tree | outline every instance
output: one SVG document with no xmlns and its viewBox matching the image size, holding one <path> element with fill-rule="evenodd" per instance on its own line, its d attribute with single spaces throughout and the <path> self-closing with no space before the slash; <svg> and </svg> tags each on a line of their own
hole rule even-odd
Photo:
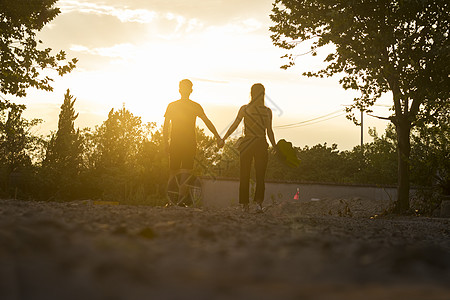
<svg viewBox="0 0 450 300">
<path fill-rule="evenodd" d="M 148 200 L 149 192 L 149 188 L 158 188 L 152 183 L 160 183 L 161 177 L 167 183 L 167 177 L 165 173 L 168 167 L 163 167 L 162 158 L 156 151 L 161 152 L 161 145 L 158 143 L 150 143 L 149 136 L 155 125 L 154 123 L 143 124 L 141 118 L 134 115 L 124 107 L 116 111 L 113 109 L 108 113 L 108 118 L 98 129 L 95 137 L 96 153 L 94 153 L 95 171 L 99 180 L 98 185 L 104 199 L 115 199 L 115 201 L 124 201 L 128 203 L 141 203 Z"/>
<path fill-rule="evenodd" d="M 61 107 L 58 124 L 58 130 L 51 138 L 47 149 L 46 162 L 56 165 L 59 170 L 65 172 L 76 172 L 79 170 L 81 163 L 82 145 L 79 130 L 75 130 L 74 122 L 78 116 L 75 112 L 74 105 L 76 100 L 70 93 L 69 88 L 64 96 L 64 101 Z"/>
<path fill-rule="evenodd" d="M 411 154 L 414 159 L 412 161 L 412 179 L 422 185 L 435 186 L 439 187 L 440 192 L 445 195 L 450 195 L 450 115 L 447 109 L 447 113 L 439 122 L 439 126 L 420 126 L 413 132 L 412 143 L 412 149 Z"/>
<path fill-rule="evenodd" d="M 51 47 L 41 50 L 37 48 L 43 42 L 36 39 L 36 33 L 42 29 L 45 25 L 51 21 L 60 13 L 60 9 L 53 7 L 57 0 L 0 0 L 0 92 L 6 94 L 11 94 L 20 97 L 26 96 L 26 88 L 31 87 L 44 90 L 52 91 L 51 83 L 52 79 L 48 76 L 41 76 L 42 71 L 49 68 L 57 71 L 61 76 L 73 70 L 78 60 L 75 58 L 65 64 L 66 60 L 66 55 L 64 51 L 61 51 L 55 55 L 51 55 Z"/>
<path fill-rule="evenodd" d="M 395 166 L 398 165 L 398 159 L 396 153 L 397 140 L 394 126 L 390 123 L 381 137 L 379 137 L 375 129 L 369 129 L 369 134 L 373 137 L 373 142 L 364 144 L 363 146 L 364 160 L 364 166 L 357 174 L 358 178 L 366 183 L 379 184 L 395 184 L 398 178 Z M 353 157 L 356 159 L 361 150 L 359 145 L 353 151 Z"/>
<path fill-rule="evenodd" d="M 162 127 L 158 130 L 154 131 L 155 123 L 150 123 L 146 125 L 148 131 L 152 130 L 150 141 L 146 137 L 138 154 L 138 159 L 139 163 L 142 167 L 142 173 L 140 177 L 141 185 L 145 187 L 145 192 L 149 195 L 153 195 L 153 198 L 166 198 L 166 188 L 169 175 L 168 166 L 168 160 L 163 141 Z"/>
<path fill-rule="evenodd" d="M 32 128 L 42 121 L 38 119 L 34 119 L 30 121 L 23 118 L 22 114 L 25 107 L 24 105 L 19 105 L 6 101 L 4 102 L 0 102 L 0 167 L 2 171 L 0 175 L 1 180 L 4 184 L 3 188 L 8 191 L 8 184 L 11 180 L 12 173 L 20 171 L 21 173 L 25 168 L 29 168 L 32 164 L 32 154 L 36 147 L 38 138 L 31 133 Z"/>
<path fill-rule="evenodd" d="M 129 164 L 134 164 L 140 148 L 148 133 L 140 117 L 134 115 L 124 107 L 116 111 L 112 108 L 108 115 L 108 119 L 98 128 L 98 149 L 101 155 L 99 162 L 99 164 L 106 167 L 109 166 L 123 166 Z"/>
<path fill-rule="evenodd" d="M 197 148 L 195 158 L 194 171 L 193 169 L 194 174 L 201 176 L 212 176 L 216 175 L 217 167 L 218 162 L 221 155 L 218 153 L 215 138 L 210 136 L 206 135 L 203 129 L 196 127 L 196 136 Z"/>
<path fill-rule="evenodd" d="M 79 115 L 75 112 L 74 106 L 76 99 L 70 93 L 69 88 L 64 96 L 64 100 L 60 110 L 57 132 L 51 136 L 47 146 L 45 158 L 43 162 L 44 176 L 49 187 L 45 189 L 49 191 L 55 191 L 58 198 L 62 198 L 71 199 L 77 196 L 80 192 L 79 187 L 80 185 L 78 176 L 81 170 L 82 164 L 83 142 L 79 129 L 75 130 L 74 122 Z"/>
<path fill-rule="evenodd" d="M 444 0 L 343 0 L 275 0 L 271 18 L 276 24 L 269 29 L 273 32 L 272 39 L 275 45 L 287 49 L 293 49 L 303 41 L 311 40 L 312 44 L 309 52 L 315 55 L 318 49 L 329 44 L 335 45 L 325 60 L 327 67 L 314 73 L 306 72 L 302 75 L 320 77 L 344 74 L 340 82 L 345 89 L 355 89 L 361 91 L 361 97 L 354 99 L 354 104 L 348 108 L 348 113 L 353 109 L 370 111 L 369 107 L 384 93 L 392 92 L 394 114 L 388 118 L 395 126 L 397 134 L 398 174 L 398 198 L 396 204 L 396 211 L 403 212 L 409 208 L 409 177 L 411 144 L 410 139 L 411 130 L 425 112 L 433 110 L 442 110 L 449 101 L 450 93 L 449 61 L 450 57 L 448 34 L 450 30 L 450 4 Z M 294 65 L 295 54 L 286 54 L 289 61 L 284 68 Z"/>
</svg>

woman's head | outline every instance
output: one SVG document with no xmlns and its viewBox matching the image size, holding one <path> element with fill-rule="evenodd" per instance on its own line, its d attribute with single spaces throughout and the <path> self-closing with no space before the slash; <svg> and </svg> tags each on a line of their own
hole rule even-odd
<svg viewBox="0 0 450 300">
<path fill-rule="evenodd" d="M 260 83 L 255 83 L 251 88 L 251 99 L 250 103 L 252 103 L 264 105 L 265 91 L 265 90 L 264 86 Z"/>
</svg>

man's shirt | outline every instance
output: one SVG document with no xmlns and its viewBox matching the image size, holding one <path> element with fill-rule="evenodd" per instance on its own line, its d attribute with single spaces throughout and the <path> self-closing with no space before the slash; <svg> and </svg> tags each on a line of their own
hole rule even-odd
<svg viewBox="0 0 450 300">
<path fill-rule="evenodd" d="M 185 151 L 191 151 L 196 149 L 196 136 L 195 132 L 196 118 L 204 116 L 204 111 L 201 105 L 191 100 L 178 100 L 169 104 L 164 117 L 170 119 L 172 125 L 170 139 L 170 151 L 178 150 Z"/>
</svg>

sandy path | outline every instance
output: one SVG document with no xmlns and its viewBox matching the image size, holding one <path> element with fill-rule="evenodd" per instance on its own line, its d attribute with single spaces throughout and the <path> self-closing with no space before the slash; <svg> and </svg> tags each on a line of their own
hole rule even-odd
<svg viewBox="0 0 450 300">
<path fill-rule="evenodd" d="M 91 202 L 51 203 L 0 200 L 0 299 L 7 299 L 401 299 L 450 299 L 450 219 L 404 218 L 367 218 L 324 216 L 322 212 L 303 214 L 304 208 L 294 205 L 271 208 L 263 214 L 244 214 L 236 209 L 155 208 L 142 206 L 117 206 L 95 205 Z"/>
</svg>

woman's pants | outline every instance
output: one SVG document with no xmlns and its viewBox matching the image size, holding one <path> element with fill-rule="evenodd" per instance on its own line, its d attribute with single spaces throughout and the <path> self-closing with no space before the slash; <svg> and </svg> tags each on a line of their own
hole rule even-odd
<svg viewBox="0 0 450 300">
<path fill-rule="evenodd" d="M 254 141 L 247 147 L 240 152 L 240 178 L 239 199 L 239 203 L 244 204 L 249 204 L 249 185 L 252 162 L 254 160 L 255 164 L 256 182 L 256 186 L 254 198 L 254 202 L 261 204 L 264 200 L 265 186 L 265 175 L 268 159 L 268 145 L 265 139 L 259 139 Z"/>
</svg>

